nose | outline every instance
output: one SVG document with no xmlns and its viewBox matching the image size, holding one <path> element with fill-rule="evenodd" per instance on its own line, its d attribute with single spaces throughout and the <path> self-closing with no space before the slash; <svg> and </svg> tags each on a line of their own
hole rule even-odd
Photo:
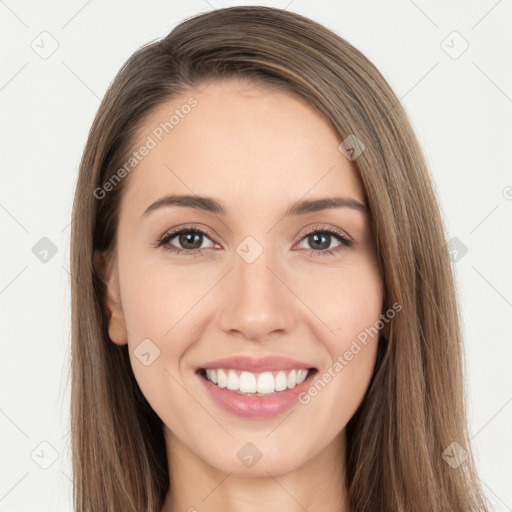
<svg viewBox="0 0 512 512">
<path fill-rule="evenodd" d="M 221 304 L 221 312 L 219 317 L 220 327 L 224 332 L 254 341 L 263 341 L 273 336 L 286 334 L 290 332 L 296 319 L 296 309 L 299 302 L 287 285 L 286 272 L 276 264 L 275 260 L 269 257 L 270 251 L 264 251 L 255 261 L 247 262 L 237 254 L 234 258 L 234 267 L 224 281 Z"/>
</svg>

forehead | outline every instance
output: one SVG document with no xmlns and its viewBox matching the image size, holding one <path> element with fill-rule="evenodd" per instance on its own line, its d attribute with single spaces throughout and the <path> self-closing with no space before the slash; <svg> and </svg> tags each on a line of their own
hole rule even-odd
<svg viewBox="0 0 512 512">
<path fill-rule="evenodd" d="M 225 204 L 232 204 L 239 207 L 272 209 L 274 202 L 282 210 L 282 204 L 311 196 L 341 195 L 365 202 L 361 183 L 354 166 L 338 149 L 341 140 L 324 118 L 309 105 L 288 92 L 259 87 L 235 80 L 223 80 L 185 93 L 157 107 L 145 121 L 139 131 L 134 151 L 144 146 L 148 148 L 130 173 L 123 200 L 135 208 L 140 208 L 166 193 L 194 194 L 222 197 Z"/>
</svg>

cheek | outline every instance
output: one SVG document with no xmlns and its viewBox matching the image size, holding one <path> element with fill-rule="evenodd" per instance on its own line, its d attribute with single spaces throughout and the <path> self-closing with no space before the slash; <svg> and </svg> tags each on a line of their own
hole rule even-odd
<svg viewBox="0 0 512 512">
<path fill-rule="evenodd" d="M 321 318 L 322 322 L 316 333 L 328 355 L 324 364 L 301 402 L 303 405 L 312 404 L 320 424 L 324 421 L 334 421 L 335 426 L 345 425 L 358 407 L 366 391 L 374 369 L 380 333 L 384 290 L 381 275 L 373 260 L 345 270 L 337 268 L 330 276 L 308 276 L 308 288 L 307 303 L 311 310 Z M 311 287 L 316 278 L 318 286 Z M 302 293 L 306 294 L 306 288 L 302 287 Z"/>
<path fill-rule="evenodd" d="M 179 352 L 181 347 L 181 341 L 187 341 L 181 336 L 177 336 L 182 330 L 191 327 L 195 324 L 195 317 L 201 309 L 200 301 L 214 285 L 215 279 L 198 269 L 163 265 L 161 263 L 153 265 L 142 264 L 137 266 L 130 264 L 126 266 L 122 291 L 123 310 L 127 328 L 134 344 L 140 339 L 148 338 L 153 339 L 159 344 L 165 343 L 166 350 L 171 349 L 175 352 Z M 189 329 L 189 340 L 192 334 Z"/>
<path fill-rule="evenodd" d="M 322 343 L 322 347 L 327 353 L 324 364 L 315 377 L 308 389 L 299 396 L 300 407 L 304 407 L 304 412 L 310 419 L 311 427 L 322 430 L 327 439 L 332 437 L 346 426 L 358 408 L 367 390 L 374 370 L 380 334 L 378 321 L 382 313 L 383 297 L 383 289 L 381 277 L 374 267 L 367 266 L 358 270 L 353 269 L 341 279 L 337 278 L 330 281 L 323 287 L 324 293 L 310 294 L 311 303 L 315 305 L 316 311 L 321 312 L 323 322 L 330 328 L 327 330 L 323 324 L 316 333 Z"/>
<path fill-rule="evenodd" d="M 358 256 L 354 258 L 354 264 L 332 268 L 316 268 L 307 272 L 301 269 L 295 274 L 294 281 L 297 285 L 294 290 L 313 314 L 322 322 L 323 327 L 321 337 L 328 346 L 331 355 L 338 354 L 346 350 L 351 341 L 368 328 L 374 326 L 382 312 L 384 292 L 382 278 L 374 259 Z"/>
<path fill-rule="evenodd" d="M 202 279 L 200 275 L 194 274 L 192 278 L 190 269 L 142 264 L 135 266 L 133 262 L 126 263 L 122 292 L 123 310 L 127 327 L 130 359 L 134 375 L 143 394 L 153 409 L 172 431 L 180 432 L 184 431 L 182 419 L 172 411 L 190 411 L 187 421 L 200 422 L 202 418 L 191 395 L 184 391 L 184 383 L 180 365 L 184 362 L 184 356 L 201 334 L 198 319 L 200 312 L 199 301 L 209 290 L 208 279 Z"/>
<path fill-rule="evenodd" d="M 198 340 L 204 338 L 205 323 L 210 317 L 205 311 L 215 312 L 215 302 L 211 293 L 219 277 L 209 267 L 198 265 L 193 268 L 152 261 L 147 256 L 139 258 L 133 253 L 120 264 L 121 296 L 124 316 L 128 333 L 129 354 L 134 375 L 144 396 L 157 413 L 173 431 L 180 431 L 181 420 L 175 415 L 170 415 L 168 411 L 189 410 L 189 421 L 196 413 L 198 422 L 204 419 L 194 400 L 184 389 L 188 384 L 190 368 L 188 357 Z M 144 359 L 153 361 L 146 367 Z M 149 356 L 139 357 L 149 352 Z"/>
</svg>

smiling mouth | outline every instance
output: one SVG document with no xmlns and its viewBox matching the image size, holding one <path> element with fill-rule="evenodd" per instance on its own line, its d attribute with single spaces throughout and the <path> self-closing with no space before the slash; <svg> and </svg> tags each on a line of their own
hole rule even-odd
<svg viewBox="0 0 512 512">
<path fill-rule="evenodd" d="M 240 395 L 247 396 L 272 396 L 296 387 L 307 379 L 310 379 L 319 371 L 315 368 L 304 369 L 304 368 L 257 372 L 242 371 L 234 369 L 212 368 L 199 368 L 196 373 L 206 380 L 222 389 L 224 388 Z"/>
</svg>

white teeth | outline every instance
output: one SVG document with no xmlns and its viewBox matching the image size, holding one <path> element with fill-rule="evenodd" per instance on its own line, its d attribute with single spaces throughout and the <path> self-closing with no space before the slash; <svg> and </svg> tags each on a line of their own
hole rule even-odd
<svg viewBox="0 0 512 512">
<path fill-rule="evenodd" d="M 257 381 L 257 392 L 264 394 L 271 393 L 275 391 L 275 382 L 271 372 L 264 372 L 259 375 Z"/>
<path fill-rule="evenodd" d="M 218 383 L 216 384 L 221 388 L 225 388 L 227 385 L 227 376 L 224 370 L 220 369 L 218 369 L 217 372 Z"/>
<path fill-rule="evenodd" d="M 235 373 L 230 371 L 228 374 L 227 381 L 227 389 L 232 390 L 238 390 L 239 388 L 239 380 L 236 375 Z"/>
<path fill-rule="evenodd" d="M 217 384 L 218 380 L 217 375 L 217 370 L 215 369 L 206 369 L 206 375 L 209 380 L 216 384 Z"/>
<path fill-rule="evenodd" d="M 286 375 L 284 371 L 281 371 L 276 375 L 275 380 L 275 390 L 278 391 L 282 391 L 286 389 L 287 389 L 287 379 Z"/>
<path fill-rule="evenodd" d="M 299 369 L 297 372 L 297 385 L 301 383 L 306 379 L 308 372 L 308 370 L 303 369 Z"/>
<path fill-rule="evenodd" d="M 257 391 L 257 387 L 256 376 L 249 372 L 243 371 L 240 375 L 240 377 L 237 376 L 236 372 L 230 369 L 230 375 L 233 375 L 235 380 L 239 381 L 239 385 L 236 387 L 243 393 L 254 393 Z"/>
<path fill-rule="evenodd" d="M 272 372 L 268 371 L 259 374 L 255 374 L 251 372 L 243 371 L 239 374 L 235 370 L 215 369 L 206 369 L 206 378 L 221 388 L 226 388 L 230 390 L 242 393 L 267 395 L 293 388 L 305 380 L 310 370 L 303 369 Z"/>
<path fill-rule="evenodd" d="M 288 388 L 292 388 L 295 387 L 297 380 L 297 375 L 295 370 L 293 370 L 288 374 L 287 379 L 287 384 Z"/>
</svg>

